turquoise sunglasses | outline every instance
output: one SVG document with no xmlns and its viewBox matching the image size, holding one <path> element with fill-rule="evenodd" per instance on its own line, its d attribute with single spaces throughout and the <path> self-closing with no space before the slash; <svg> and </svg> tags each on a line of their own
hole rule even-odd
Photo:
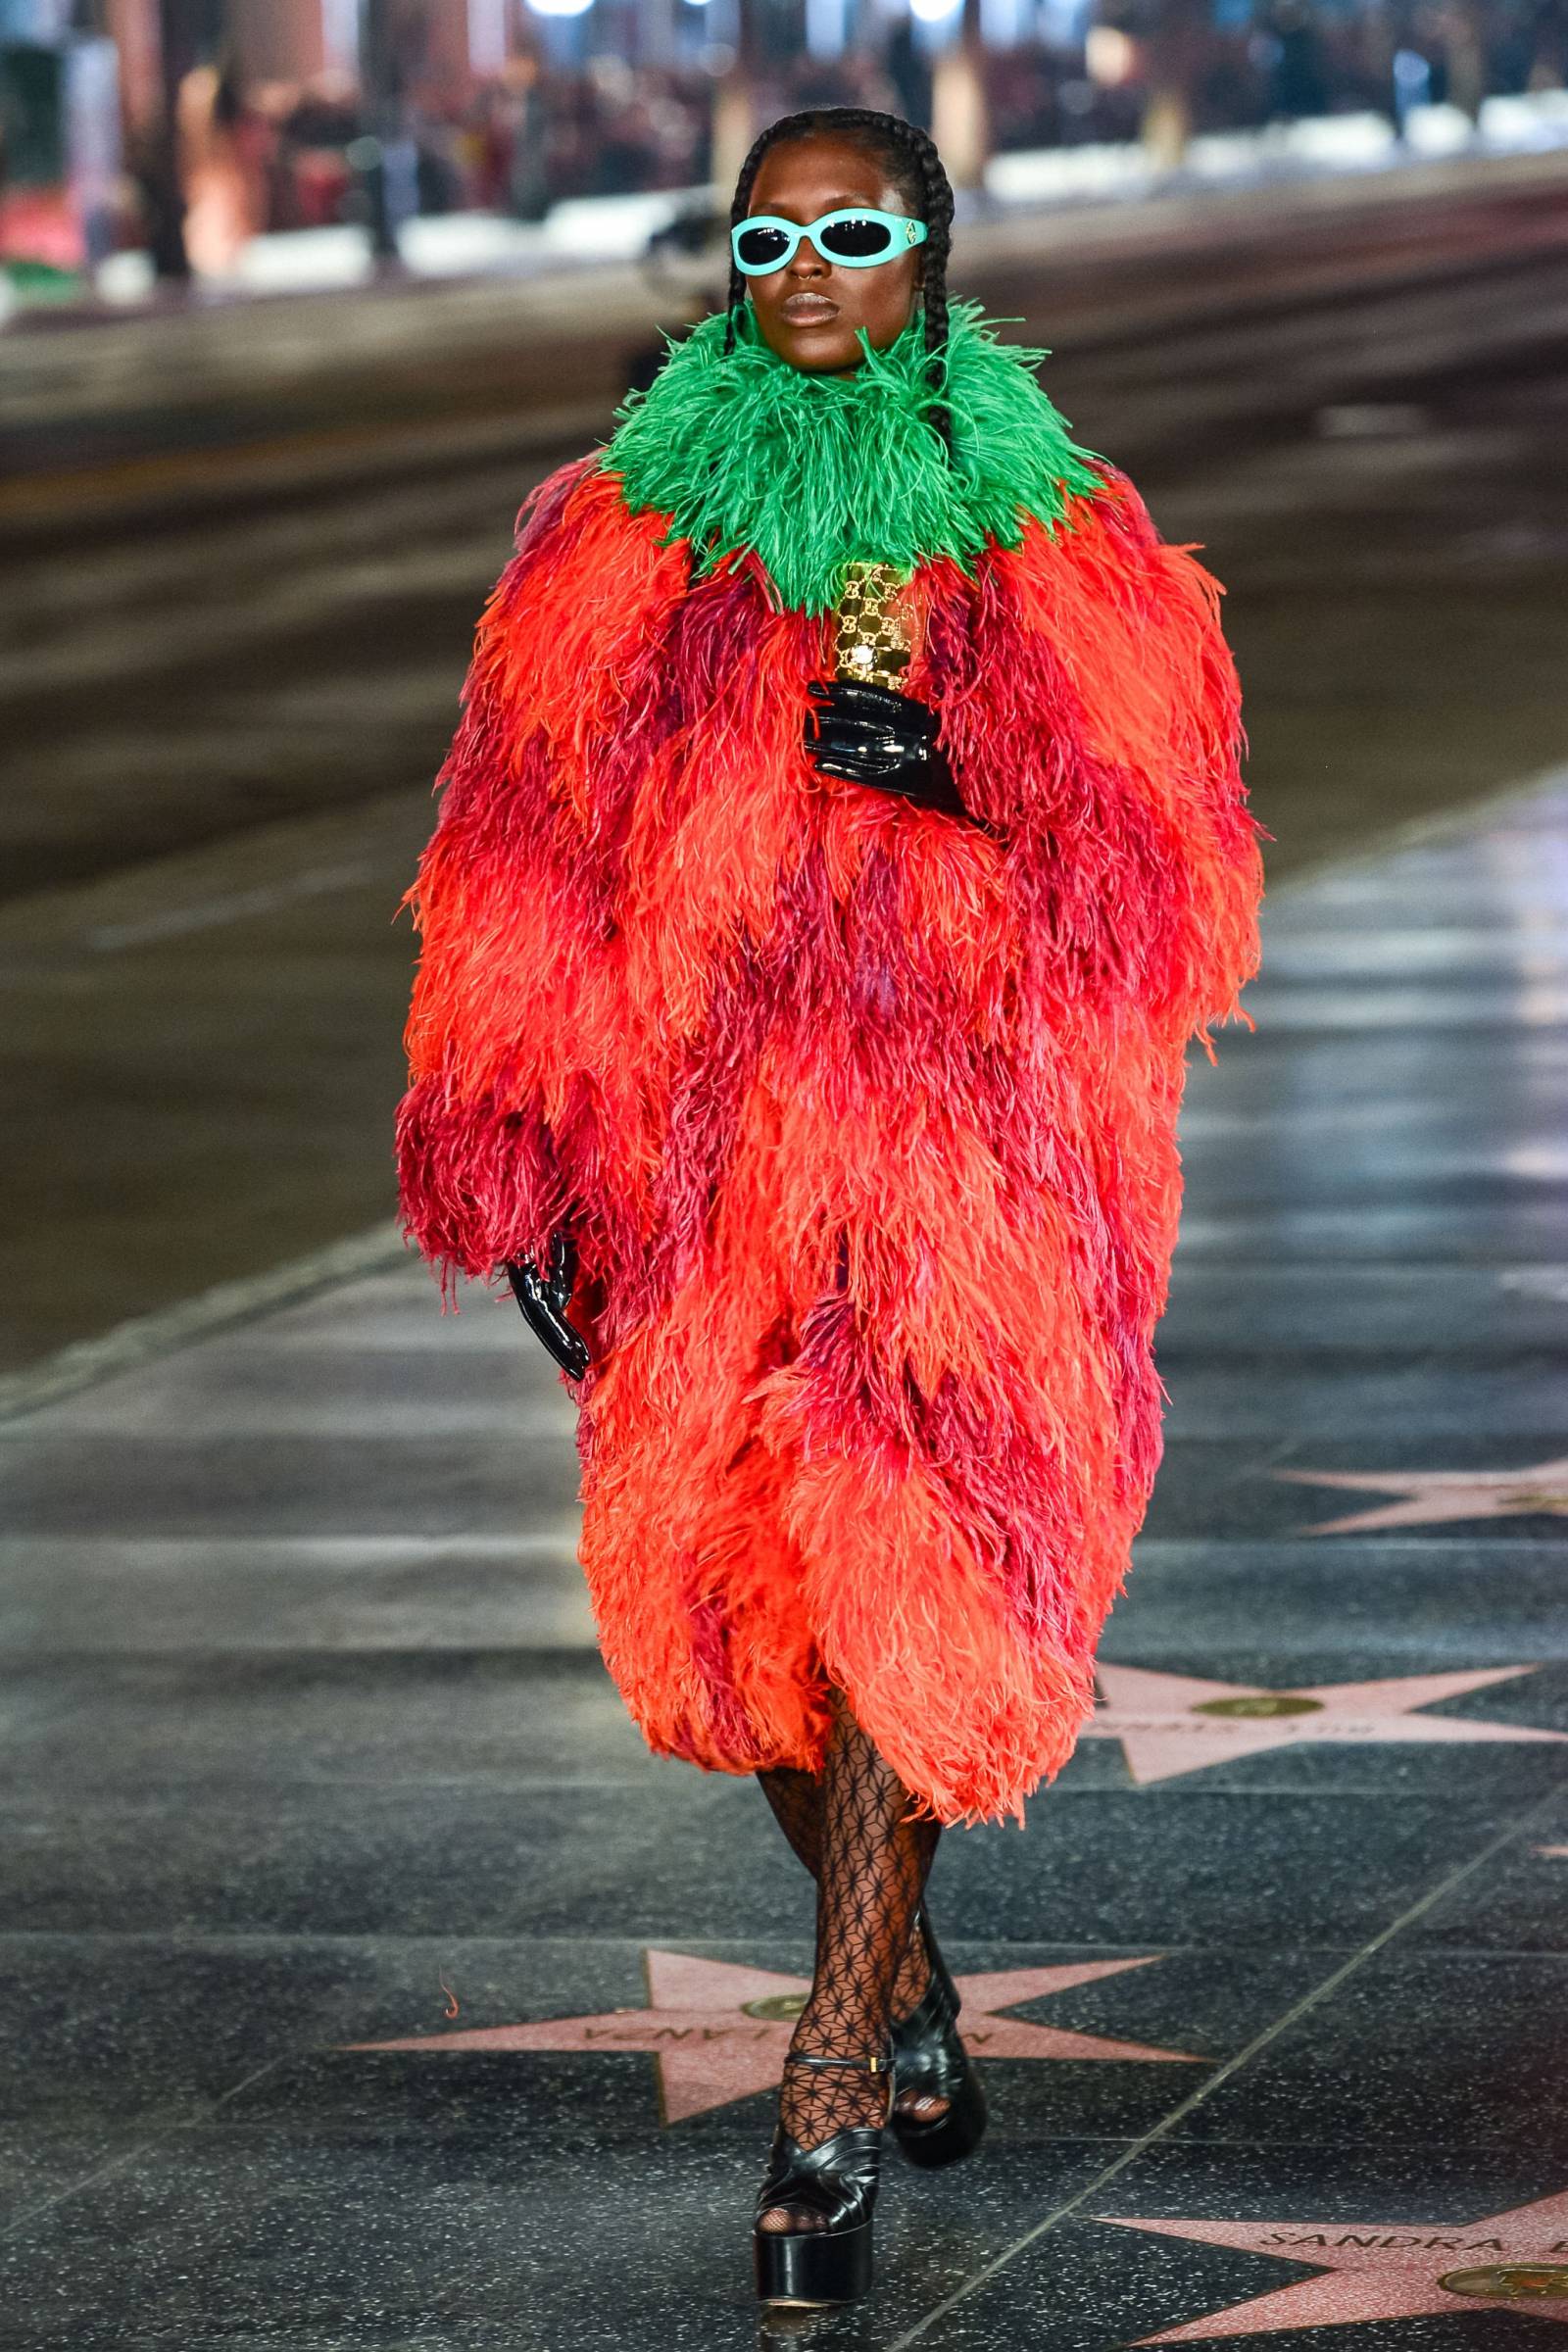
<svg viewBox="0 0 1568 2352">
<path fill-rule="evenodd" d="M 772 216 L 753 216 L 731 230 L 731 247 L 736 267 L 746 276 L 767 275 L 789 265 L 803 239 L 808 239 L 824 261 L 846 268 L 871 268 L 924 243 L 928 233 L 925 222 L 908 217 L 871 209 L 846 209 L 829 212 L 806 226 Z"/>
</svg>

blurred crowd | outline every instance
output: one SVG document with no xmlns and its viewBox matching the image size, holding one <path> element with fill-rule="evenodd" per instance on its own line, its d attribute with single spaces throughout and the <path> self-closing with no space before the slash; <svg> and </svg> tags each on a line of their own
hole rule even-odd
<svg viewBox="0 0 1568 2352">
<path fill-rule="evenodd" d="M 1186 28 L 1185 74 L 1193 131 L 1257 129 L 1271 122 L 1360 113 L 1383 114 L 1399 129 L 1410 103 L 1450 104 L 1474 118 L 1486 96 L 1563 87 L 1568 80 L 1568 0 L 1403 0 L 1352 9 L 1316 8 L 1309 0 L 1270 0 L 1256 10 L 1201 11 Z M 1034 46 L 989 60 L 993 143 L 998 151 L 1136 138 L 1147 93 L 1145 66 L 1152 19 L 1161 15 L 1167 39 L 1173 11 L 1156 0 L 1112 0 L 1099 12 L 1101 23 L 1128 32 L 1125 71 L 1090 76 L 1082 48 L 1065 51 Z"/>
<path fill-rule="evenodd" d="M 220 61 L 190 74 L 180 94 L 179 138 L 190 259 L 199 270 L 222 270 L 251 234 L 364 219 L 365 158 L 397 152 L 404 177 L 400 210 L 428 214 L 478 209 L 537 221 L 562 198 L 698 185 L 708 177 L 714 79 L 705 64 L 636 68 L 610 54 L 567 72 L 523 53 L 470 94 L 413 84 L 400 96 L 395 123 L 376 116 L 348 74 L 325 72 L 303 85 L 243 84 Z M 1561 85 L 1568 76 L 1568 0 L 1392 0 L 1351 11 L 1325 11 L 1304 0 L 1273 0 L 1231 21 L 1205 5 L 1188 17 L 1186 78 L 1193 129 L 1250 128 L 1272 121 L 1373 109 L 1399 119 L 1401 98 L 1451 102 L 1472 113 L 1486 94 Z M 1082 43 L 1060 48 L 1039 43 L 994 51 L 985 60 L 993 147 L 1003 150 L 1136 138 L 1145 93 L 1140 48 L 1170 25 L 1172 0 L 1108 0 L 1098 22 L 1122 37 L 1123 71 L 1091 71 Z M 814 103 L 872 104 L 929 121 L 930 68 L 903 21 L 878 59 L 858 52 L 825 62 L 799 54 L 762 74 L 760 114 Z M 157 201 L 155 172 L 126 158 L 144 209 Z"/>
<path fill-rule="evenodd" d="M 430 214 L 478 209 L 537 221 L 564 196 L 689 186 L 708 175 L 712 84 L 701 68 L 635 71 L 614 56 L 598 57 L 579 72 L 551 71 L 521 54 L 469 97 L 450 97 L 438 88 L 415 88 L 400 102 L 395 120 L 368 104 L 348 73 L 326 70 L 301 85 L 263 81 L 246 87 L 228 64 L 203 65 L 187 76 L 180 93 L 178 132 L 187 247 L 197 270 L 220 270 L 251 234 L 318 227 L 363 217 L 368 162 L 393 153 L 408 176 L 399 210 Z M 131 183 L 145 212 L 159 202 L 158 156 L 127 154 Z"/>
</svg>

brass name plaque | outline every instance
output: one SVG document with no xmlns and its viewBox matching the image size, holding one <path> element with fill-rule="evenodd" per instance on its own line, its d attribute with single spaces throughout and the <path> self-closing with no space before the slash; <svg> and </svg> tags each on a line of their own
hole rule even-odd
<svg viewBox="0 0 1568 2352">
<path fill-rule="evenodd" d="M 1493 2299 L 1568 2299 L 1568 2264 L 1546 2264 L 1507 2263 L 1449 2272 L 1439 2278 L 1439 2286 L 1458 2297 Z"/>
<path fill-rule="evenodd" d="M 1262 1692 L 1253 1694 L 1244 1694 L 1197 1703 L 1190 1711 L 1220 1719 L 1267 1719 L 1304 1715 L 1323 1710 L 1323 1702 L 1307 1696 L 1285 1692 Z"/>
</svg>

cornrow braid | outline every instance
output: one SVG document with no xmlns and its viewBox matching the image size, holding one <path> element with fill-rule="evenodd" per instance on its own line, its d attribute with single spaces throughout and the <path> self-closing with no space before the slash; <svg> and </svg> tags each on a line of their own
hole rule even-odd
<svg viewBox="0 0 1568 2352">
<path fill-rule="evenodd" d="M 884 162 L 891 179 L 928 230 L 922 255 L 922 301 L 927 370 L 934 391 L 945 392 L 949 326 L 947 273 L 954 210 L 954 192 L 934 143 L 926 131 L 903 119 L 870 108 L 818 108 L 789 115 L 771 123 L 755 141 L 739 173 L 730 213 L 731 230 L 749 216 L 756 177 L 765 156 L 778 144 L 814 135 L 844 136 Z M 746 280 L 730 254 L 724 354 L 734 351 L 738 321 L 746 302 Z M 952 416 L 944 401 L 931 411 L 931 418 L 952 458 Z"/>
</svg>

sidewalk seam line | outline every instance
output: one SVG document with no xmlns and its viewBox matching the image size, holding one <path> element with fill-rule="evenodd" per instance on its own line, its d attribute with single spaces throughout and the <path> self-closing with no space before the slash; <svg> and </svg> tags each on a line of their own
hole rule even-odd
<svg viewBox="0 0 1568 2352">
<path fill-rule="evenodd" d="M 282 2053 L 254 2070 L 223 2092 L 205 2102 L 201 2112 L 181 2118 L 147 2135 L 131 2139 L 130 2143 L 81 2176 L 21 2211 L 0 2230 L 0 2243 L 14 2239 L 29 2222 L 48 2213 L 147 2151 L 164 2143 L 177 2132 L 200 2127 L 234 2097 L 281 2067 L 291 2053 Z"/>
</svg>

